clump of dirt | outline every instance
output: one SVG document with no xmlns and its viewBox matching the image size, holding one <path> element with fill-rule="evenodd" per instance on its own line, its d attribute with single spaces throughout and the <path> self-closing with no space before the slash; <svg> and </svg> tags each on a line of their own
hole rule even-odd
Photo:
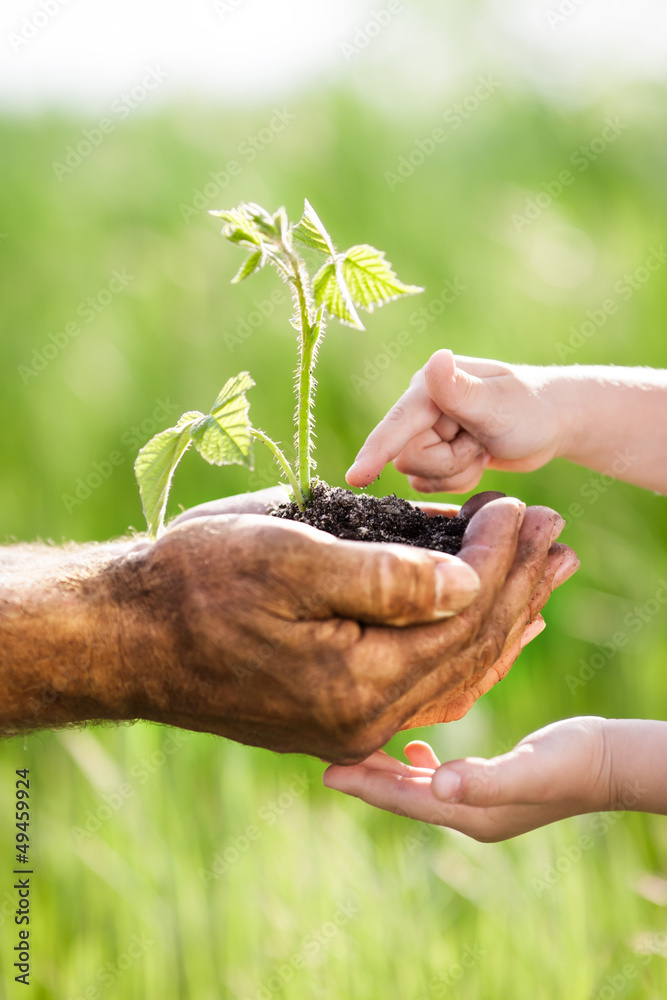
<svg viewBox="0 0 667 1000">
<path fill-rule="evenodd" d="M 376 542 L 401 543 L 456 555 L 461 548 L 462 538 L 469 520 L 466 516 L 447 517 L 438 515 L 430 517 L 407 501 L 394 494 L 380 498 L 365 494 L 359 494 L 318 481 L 311 490 L 311 499 L 303 513 L 294 502 L 282 504 L 271 513 L 275 516 L 305 523 L 343 539 Z"/>
</svg>

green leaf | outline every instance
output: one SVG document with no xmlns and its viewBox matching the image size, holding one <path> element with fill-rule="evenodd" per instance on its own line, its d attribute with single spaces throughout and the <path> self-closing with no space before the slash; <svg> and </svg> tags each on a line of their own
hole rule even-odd
<svg viewBox="0 0 667 1000">
<path fill-rule="evenodd" d="M 280 222 L 279 218 L 280 208 L 274 217 L 259 205 L 251 202 L 249 203 L 243 203 L 240 208 L 258 229 L 266 235 L 273 237 L 281 235 Z"/>
<path fill-rule="evenodd" d="M 151 537 L 156 538 L 163 526 L 169 492 L 174 471 L 178 463 L 190 444 L 190 428 L 204 415 L 197 411 L 189 411 L 182 415 L 176 425 L 157 434 L 142 447 L 135 462 L 134 469 L 140 491 L 142 504 Z"/>
<path fill-rule="evenodd" d="M 208 213 L 223 220 L 222 235 L 234 243 L 248 244 L 253 247 L 261 246 L 263 234 L 243 205 L 231 210 L 212 210 Z"/>
<path fill-rule="evenodd" d="M 239 270 L 230 283 L 238 283 L 262 267 L 264 263 L 264 256 L 261 250 L 258 250 L 249 254 Z"/>
<path fill-rule="evenodd" d="M 345 324 L 359 330 L 365 330 L 356 311 L 348 289 L 342 274 L 340 261 L 333 261 L 325 264 L 316 274 L 313 281 L 313 288 L 315 300 L 317 304 L 325 307 L 329 313 Z"/>
<path fill-rule="evenodd" d="M 380 306 L 403 295 L 411 295 L 424 291 L 421 287 L 404 284 L 398 279 L 384 253 L 368 245 L 358 245 L 350 248 L 342 256 L 342 275 L 355 304 L 370 311 L 376 306 Z"/>
<path fill-rule="evenodd" d="M 305 200 L 303 216 L 293 230 L 293 236 L 296 242 L 302 245 L 334 257 L 336 252 L 331 239 L 319 217 L 307 200 Z"/>
<path fill-rule="evenodd" d="M 284 207 L 280 207 L 273 215 L 273 220 L 278 234 L 283 243 L 285 242 L 288 235 L 289 227 L 289 223 L 286 211 Z"/>
<path fill-rule="evenodd" d="M 243 372 L 227 381 L 217 398 L 209 414 L 201 417 L 191 429 L 191 435 L 194 445 L 203 457 L 211 464 L 219 465 L 230 464 L 240 464 L 252 469 L 252 442 L 248 417 L 249 404 L 245 394 L 255 384 L 248 372 Z"/>
</svg>

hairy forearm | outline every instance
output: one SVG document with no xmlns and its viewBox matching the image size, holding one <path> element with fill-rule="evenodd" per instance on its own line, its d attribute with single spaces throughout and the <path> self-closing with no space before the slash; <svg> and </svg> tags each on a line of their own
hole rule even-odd
<svg viewBox="0 0 667 1000">
<path fill-rule="evenodd" d="M 0 732 L 5 734 L 96 719 L 120 719 L 134 717 L 138 686 L 129 662 L 141 647 L 141 610 L 123 595 L 132 578 L 132 563 L 139 559 L 147 543 L 138 539 L 61 548 L 44 545 L 11 546 L 0 550 Z"/>
<path fill-rule="evenodd" d="M 559 454 L 574 462 L 640 486 L 667 494 L 667 371 L 647 368 L 632 368 L 601 366 L 570 366 L 554 370 L 554 377 L 550 387 L 554 401 L 562 411 L 564 431 Z"/>
<path fill-rule="evenodd" d="M 610 808 L 625 809 L 667 815 L 667 722 L 638 720 L 605 720 L 604 733 L 610 764 Z"/>
</svg>

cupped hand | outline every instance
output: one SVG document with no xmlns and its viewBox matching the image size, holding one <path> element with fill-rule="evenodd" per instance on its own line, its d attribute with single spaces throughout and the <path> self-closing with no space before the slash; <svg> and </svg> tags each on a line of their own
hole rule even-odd
<svg viewBox="0 0 667 1000">
<path fill-rule="evenodd" d="M 227 513 L 218 513 L 220 505 L 181 515 L 141 557 L 140 588 L 148 597 L 155 633 L 152 649 L 160 664 L 145 681 L 143 701 L 135 716 L 226 736 L 279 751 L 304 752 L 342 763 L 360 761 L 386 742 L 400 727 L 446 716 L 451 702 L 459 713 L 506 670 L 528 625 L 535 620 L 552 590 L 577 569 L 576 555 L 564 546 L 550 544 L 564 523 L 553 510 L 530 508 L 508 497 L 485 504 L 470 521 L 459 558 L 412 547 L 341 540 L 303 524 L 254 514 L 229 512 L 231 505 L 266 504 L 268 493 L 261 497 L 225 500 Z"/>
<path fill-rule="evenodd" d="M 331 766 L 324 774 L 325 785 L 362 799 L 369 804 L 421 821 L 445 826 L 486 842 L 504 840 L 569 816 L 611 808 L 613 801 L 610 758 L 605 737 L 605 720 L 597 717 L 581 717 L 556 722 L 524 738 L 512 751 L 491 759 L 469 758 L 452 761 L 442 765 L 429 744 L 415 741 L 404 748 L 409 766 L 379 750 L 360 764 L 350 767 Z"/>
<path fill-rule="evenodd" d="M 552 378 L 551 369 L 504 364 L 500 362 L 452 355 L 450 350 L 438 350 L 412 378 L 410 386 L 369 436 L 347 474 L 347 482 L 354 486 L 366 486 L 379 475 L 386 463 L 392 460 L 397 470 L 406 474 L 412 487 L 420 492 L 464 493 L 474 489 L 486 468 L 525 472 L 539 468 L 556 455 L 566 422 L 565 415 L 555 406 L 545 388 Z"/>
<path fill-rule="evenodd" d="M 417 712 L 402 725 L 402 730 L 458 720 L 466 714 L 477 699 L 506 677 L 525 645 L 542 632 L 547 624 L 540 613 L 552 592 L 575 572 L 579 564 L 576 554 L 566 546 L 553 544 L 545 549 L 545 532 L 550 530 L 552 544 L 565 524 L 559 515 L 545 507 L 532 507 L 527 509 L 521 528 L 513 562 L 494 606 L 489 610 L 485 628 L 468 650 L 469 666 L 461 683 L 450 687 L 444 697 L 441 693 L 433 700 L 424 701 Z M 497 494 L 487 493 L 472 497 L 461 510 L 473 517 L 469 531 L 474 523 L 474 510 L 481 510 Z M 475 614 L 475 604 L 459 616 L 459 626 L 465 627 L 466 614 Z M 521 613 L 517 613 L 522 600 L 526 601 Z M 492 536 L 487 543 L 493 547 L 494 540 Z"/>
</svg>

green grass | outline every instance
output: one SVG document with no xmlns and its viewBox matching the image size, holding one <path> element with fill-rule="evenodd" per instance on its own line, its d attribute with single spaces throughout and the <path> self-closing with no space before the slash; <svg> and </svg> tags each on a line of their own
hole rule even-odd
<svg viewBox="0 0 667 1000">
<path fill-rule="evenodd" d="M 141 725 L 11 740 L 0 748 L 0 802 L 3 807 L 1 913 L 11 901 L 11 795 L 15 767 L 31 766 L 34 817 L 33 997 L 68 1000 L 95 986 L 99 997 L 277 998 L 534 997 L 663 997 L 667 986 L 665 957 L 640 957 L 632 948 L 640 933 L 667 934 L 667 911 L 638 889 L 642 873 L 665 874 L 667 823 L 656 817 L 622 816 L 602 835 L 591 818 L 574 819 L 501 845 L 485 845 L 380 812 L 321 788 L 319 762 L 270 754 L 206 737 Z M 228 376 L 247 367 L 259 386 L 251 395 L 253 420 L 290 447 L 294 347 L 285 300 L 239 345 L 229 339 L 276 287 L 269 273 L 230 288 L 239 259 L 204 211 L 186 223 L 179 211 L 271 116 L 270 107 L 239 114 L 183 106 L 153 118 L 129 119 L 62 182 L 50 166 L 90 123 L 49 117 L 0 121 L 0 265 L 3 283 L 0 346 L 0 507 L 6 537 L 96 540 L 144 527 L 131 466 L 139 445 L 170 420 L 152 415 L 160 399 L 177 409 L 207 408 Z M 343 92 L 294 100 L 295 120 L 209 202 L 211 209 L 250 199 L 297 214 L 303 195 L 310 199 L 340 245 L 367 241 L 383 248 L 403 279 L 426 286 L 425 295 L 371 315 L 365 335 L 331 324 L 317 373 L 318 472 L 337 484 L 366 434 L 434 349 L 447 345 L 459 353 L 538 363 L 556 363 L 572 332 L 611 295 L 619 309 L 566 360 L 583 363 L 666 365 L 667 265 L 624 302 L 613 284 L 639 267 L 666 232 L 665 93 L 648 89 L 615 101 L 628 128 L 534 223 L 517 233 L 510 216 L 568 166 L 571 153 L 601 133 L 608 106 L 562 112 L 521 94 L 497 94 L 392 193 L 383 176 L 440 122 L 438 104 L 394 120 Z M 560 462 L 528 476 L 489 475 L 483 483 L 565 511 L 575 501 L 584 509 L 563 534 L 583 559 L 581 571 L 547 606 L 548 630 L 524 653 L 513 673 L 462 721 L 427 734 L 442 755 L 493 754 L 553 719 L 585 713 L 624 717 L 666 717 L 665 645 L 667 624 L 662 608 L 582 686 L 568 685 L 633 608 L 652 598 L 666 574 L 667 513 L 663 499 Z M 215 470 L 188 454 L 176 477 L 171 509 L 273 481 L 270 457 L 257 450 L 258 471 Z M 23 379 L 18 371 L 77 315 L 78 304 L 106 287 L 115 268 L 133 280 L 35 376 Z M 14 927 L 9 916 L 0 933 L 0 995 L 22 996 L 11 969 Z M 62 499 L 115 452 L 113 472 L 78 505 Z M 124 962 L 134 935 L 151 943 L 109 982 L 98 978 L 107 963 Z M 132 790 L 89 837 L 76 830 L 105 815 L 105 794 L 115 802 L 125 784 Z M 388 469 L 375 488 L 412 496 L 403 478 Z M 439 291 L 456 278 L 466 289 L 436 314 Z M 218 878 L 202 879 L 217 854 L 231 861 Z M 583 832 L 591 833 L 596 846 L 568 863 Z M 414 335 L 397 359 L 391 346 L 402 329 Z M 538 885 L 558 863 L 565 871 L 546 891 Z M 422 332 L 413 314 L 424 305 L 431 317 Z M 398 754 L 409 736 L 402 734 L 390 746 Z"/>
</svg>

